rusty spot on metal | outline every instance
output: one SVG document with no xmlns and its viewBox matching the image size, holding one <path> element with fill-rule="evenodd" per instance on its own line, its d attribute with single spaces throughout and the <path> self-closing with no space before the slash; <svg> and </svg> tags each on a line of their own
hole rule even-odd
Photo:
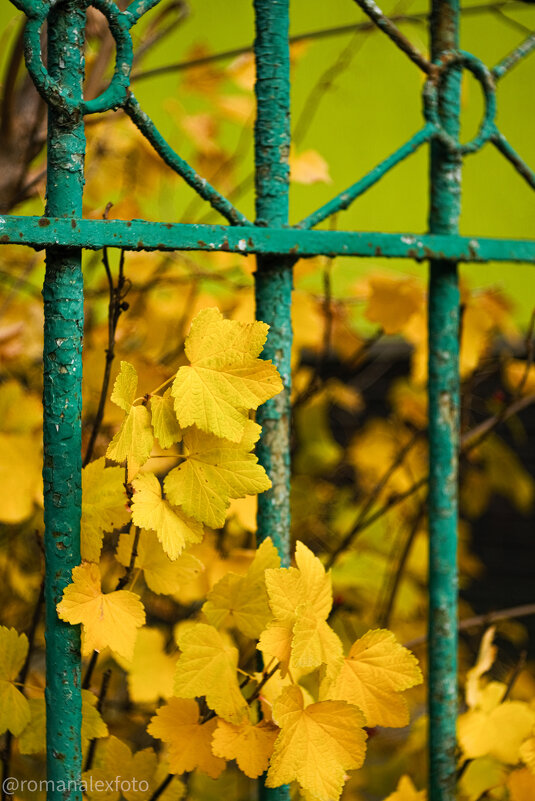
<svg viewBox="0 0 535 801">
<path fill-rule="evenodd" d="M 39 227 L 47 227 L 50 225 L 50 221 L 48 218 L 44 217 L 42 218 L 40 218 L 38 222 Z"/>
</svg>

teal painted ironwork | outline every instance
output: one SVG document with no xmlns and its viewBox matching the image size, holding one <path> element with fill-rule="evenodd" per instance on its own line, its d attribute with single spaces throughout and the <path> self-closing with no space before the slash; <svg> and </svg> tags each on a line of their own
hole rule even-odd
<svg viewBox="0 0 535 801">
<path fill-rule="evenodd" d="M 272 489 L 258 496 L 257 537 L 258 544 L 270 536 L 277 549 L 283 566 L 290 566 L 290 416 L 292 324 L 291 316 L 292 268 L 288 255 L 258 255 L 255 279 L 256 317 L 270 325 L 263 356 L 276 364 L 283 382 L 284 391 L 258 408 L 257 419 L 262 427 L 262 436 L 257 448 L 258 458 L 272 481 Z M 261 227 L 282 228 L 288 224 L 289 194 L 290 102 L 289 0 L 254 0 L 256 33 L 254 46 L 256 67 L 256 85 L 257 112 L 255 124 L 255 162 L 256 224 Z M 276 788 L 266 788 L 263 776 L 260 781 L 260 798 L 264 801 L 289 801 L 290 789 L 286 785 Z"/>
<path fill-rule="evenodd" d="M 290 436 L 291 347 L 292 343 L 291 310 L 292 270 L 288 255 L 258 255 L 255 280 L 256 317 L 271 325 L 263 354 L 276 364 L 283 381 L 284 391 L 260 407 L 257 418 L 263 428 L 263 436 L 256 453 L 272 481 L 273 488 L 259 497 L 258 540 L 271 536 L 279 552 L 283 566 L 289 566 L 290 554 L 290 465 L 289 460 Z M 281 229 L 288 224 L 290 121 L 290 67 L 288 33 L 289 29 L 289 0 L 255 0 L 256 37 L 255 42 L 257 116 L 255 126 L 255 148 L 256 226 Z"/>
<path fill-rule="evenodd" d="M 48 801 L 81 801 L 81 721 L 80 628 L 59 620 L 56 610 L 64 589 L 72 580 L 71 571 L 80 561 L 82 362 L 83 316 L 83 286 L 80 249 L 50 247 L 46 253 L 46 272 L 43 291 L 45 320 L 44 327 L 44 382 L 43 399 L 45 559 L 46 672 L 47 778 L 53 782 L 47 793 Z M 61 84 L 70 104 L 67 108 L 50 108 L 48 124 L 48 148 L 47 213 L 53 216 L 72 218 L 81 216 L 84 173 L 85 140 L 83 117 L 75 111 L 83 96 L 85 12 L 75 0 L 69 0 L 53 10 L 49 16 L 48 61 L 51 76 Z"/>
<path fill-rule="evenodd" d="M 429 298 L 429 372 L 428 376 L 430 472 L 428 509 L 429 521 L 429 620 L 428 627 L 429 787 L 430 801 L 454 801 L 456 780 L 457 668 L 458 629 L 457 614 L 458 575 L 457 566 L 458 486 L 459 406 L 459 342 L 460 308 L 457 263 L 438 259 L 430 261 Z M 458 47 L 459 0 L 433 0 L 431 20 L 431 54 L 435 63 L 445 64 L 435 89 L 437 123 L 442 126 L 445 135 L 435 139 L 431 145 L 429 227 L 431 232 L 446 235 L 457 235 L 461 205 L 461 177 L 462 155 L 468 153 L 470 145 L 459 146 L 461 65 L 473 70 L 474 62 L 463 53 L 450 58 L 450 52 Z M 493 110 L 488 98 L 485 119 L 475 143 L 480 147 L 486 134 L 485 127 L 492 129 Z M 487 73 L 476 67 L 475 76 L 486 80 Z M 490 92 L 491 80 L 484 87 Z"/>
<path fill-rule="evenodd" d="M 276 229 L 251 226 L 231 226 L 158 223 L 139 220 L 129 221 L 119 220 L 69 219 L 9 215 L 0 218 L 0 244 L 20 244 L 40 249 L 68 241 L 73 246 L 96 250 L 107 246 L 136 251 L 175 251 L 222 251 L 240 254 L 279 254 L 305 258 L 319 255 L 397 258 L 407 258 L 420 262 L 433 258 L 455 261 L 479 263 L 490 261 L 535 263 L 535 240 L 470 237 L 454 235 L 314 230 L 304 230 L 292 227 Z"/>
<path fill-rule="evenodd" d="M 430 801 L 453 801 L 455 776 L 456 660 L 456 571 L 459 303 L 456 263 L 494 261 L 535 263 L 535 241 L 459 236 L 461 160 L 491 143 L 533 189 L 535 174 L 497 127 L 495 84 L 535 49 L 535 34 L 531 34 L 491 69 L 470 53 L 458 50 L 458 0 L 433 0 L 431 61 L 419 52 L 372 0 L 355 0 L 365 13 L 425 74 L 422 128 L 374 168 L 291 227 L 288 222 L 289 82 L 288 0 L 255 0 L 258 115 L 255 128 L 256 186 L 256 220 L 254 224 L 168 145 L 129 89 L 133 54 L 131 28 L 160 0 L 135 0 L 123 11 L 111 0 L 11 0 L 29 18 L 25 35 L 25 57 L 28 70 L 49 108 L 47 209 L 44 217 L 0 217 L 0 244 L 20 244 L 47 249 L 45 300 L 44 463 L 46 546 L 48 778 L 56 780 L 56 790 L 49 791 L 49 800 L 59 801 L 59 782 L 68 789 L 60 797 L 78 801 L 80 794 L 74 783 L 80 779 L 80 662 L 78 630 L 57 620 L 55 606 L 75 564 L 79 562 L 81 366 L 83 307 L 80 248 L 116 247 L 133 250 L 218 250 L 257 255 L 256 292 L 257 316 L 271 325 L 264 354 L 278 365 L 285 387 L 284 393 L 261 408 L 258 417 L 264 428 L 257 454 L 273 481 L 273 489 L 259 498 L 258 540 L 272 536 L 285 566 L 290 562 L 290 471 L 289 446 L 292 265 L 297 258 L 319 255 L 406 258 L 430 262 L 429 333 L 430 463 Z M 227 221 L 229 225 L 183 225 L 170 222 L 84 220 L 81 215 L 84 149 L 83 115 L 122 108 L 168 166 Z M 311 230 L 353 203 L 397 165 L 427 142 L 431 148 L 431 205 L 428 233 Z M 82 95 L 84 15 L 87 4 L 103 12 L 116 45 L 116 64 L 110 84 L 97 98 L 85 102 Z M 462 69 L 470 70 L 483 90 L 485 109 L 479 132 L 471 142 L 459 143 L 459 80 Z M 46 20 L 50 34 L 47 68 L 41 57 L 40 31 Z M 267 800 L 286 801 L 290 793 L 287 787 L 261 790 Z"/>
</svg>

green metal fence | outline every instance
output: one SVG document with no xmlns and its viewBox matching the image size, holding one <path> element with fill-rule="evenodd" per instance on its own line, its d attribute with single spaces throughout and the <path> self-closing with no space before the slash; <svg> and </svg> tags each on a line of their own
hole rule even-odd
<svg viewBox="0 0 535 801">
<path fill-rule="evenodd" d="M 429 262 L 429 287 L 430 593 L 429 626 L 430 800 L 447 801 L 454 798 L 457 695 L 456 655 L 457 649 L 457 462 L 459 431 L 459 317 L 458 262 L 535 261 L 535 241 L 461 237 L 458 232 L 462 159 L 488 145 L 494 146 L 534 189 L 535 176 L 496 126 L 495 84 L 535 48 L 533 33 L 492 69 L 458 47 L 459 1 L 433 0 L 430 16 L 431 60 L 420 54 L 372 0 L 355 0 L 360 7 L 427 77 L 423 92 L 423 127 L 406 143 L 366 175 L 295 225 L 288 224 L 288 206 L 290 126 L 288 17 L 290 0 L 253 0 L 256 14 L 257 115 L 255 131 L 256 179 L 256 222 L 249 221 L 234 205 L 201 177 L 166 143 L 129 88 L 133 52 L 130 30 L 160 0 L 135 0 L 123 11 L 111 0 L 11 0 L 26 15 L 25 54 L 27 68 L 49 108 L 47 204 L 43 217 L 6 216 L 0 219 L 0 243 L 46 248 L 44 376 L 44 484 L 46 533 L 47 751 L 48 778 L 72 787 L 81 774 L 80 724 L 81 720 L 79 632 L 57 619 L 56 606 L 80 558 L 79 536 L 81 493 L 81 403 L 83 308 L 81 250 L 114 247 L 129 250 L 219 250 L 257 254 L 256 292 L 257 316 L 271 326 L 265 354 L 277 364 L 286 390 L 260 409 L 263 435 L 257 452 L 274 486 L 259 499 L 258 538 L 273 537 L 284 565 L 289 565 L 289 423 L 292 266 L 298 258 L 315 255 L 405 258 Z M 169 166 L 226 219 L 228 225 L 195 225 L 133 221 L 84 220 L 81 216 L 84 175 L 84 115 L 122 108 Z M 425 234 L 314 230 L 317 225 L 348 206 L 424 143 L 429 143 L 431 185 L 429 231 Z M 97 99 L 83 100 L 85 6 L 92 5 L 105 15 L 116 44 L 116 66 L 110 85 Z M 485 101 L 484 119 L 474 140 L 459 142 L 460 82 L 462 70 L 469 70 L 481 86 Z M 40 30 L 48 22 L 47 68 L 41 56 Z M 79 793 L 50 792 L 50 800 L 79 799 Z M 287 788 L 263 791 L 269 797 L 288 798 Z"/>
</svg>

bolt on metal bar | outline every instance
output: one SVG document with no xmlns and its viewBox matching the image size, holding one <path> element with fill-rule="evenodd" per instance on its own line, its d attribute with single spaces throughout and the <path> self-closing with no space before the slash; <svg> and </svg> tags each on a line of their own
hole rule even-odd
<svg viewBox="0 0 535 801">
<path fill-rule="evenodd" d="M 437 259 L 430 262 L 429 294 L 429 373 L 428 384 L 429 406 L 429 452 L 430 466 L 429 521 L 430 550 L 429 559 L 429 742 L 430 767 L 429 801 L 454 801 L 456 778 L 457 654 L 457 565 L 459 400 L 459 293 L 457 263 Z M 461 178 L 461 153 L 448 147 L 437 138 L 431 145 L 431 173 L 429 225 L 431 233 L 457 236 L 460 210 Z M 459 0 L 433 0 L 431 18 L 431 56 L 434 62 L 445 52 L 458 49 Z M 460 106 L 460 69 L 458 65 L 446 73 L 438 89 L 438 107 L 444 131 L 458 141 Z"/>
<path fill-rule="evenodd" d="M 44 384 L 43 399 L 45 559 L 46 668 L 47 766 L 47 801 L 81 801 L 81 725 L 80 628 L 59 620 L 56 609 L 66 585 L 70 583 L 72 568 L 80 563 L 82 357 L 83 319 L 83 288 L 80 248 L 60 249 L 51 246 L 46 253 L 46 271 L 43 290 L 44 304 Z M 85 146 L 83 115 L 49 106 L 47 151 L 48 167 L 47 192 L 47 215 L 72 218 L 81 216 Z M 75 102 L 81 103 L 84 69 L 85 10 L 77 0 L 66 0 L 50 12 L 48 31 L 48 69 Z"/>
<path fill-rule="evenodd" d="M 263 356 L 275 362 L 285 387 L 281 393 L 261 406 L 256 418 L 262 426 L 262 433 L 256 454 L 272 482 L 272 488 L 258 497 L 257 543 L 271 537 L 280 555 L 281 565 L 287 567 L 290 563 L 290 409 L 292 328 L 291 317 L 292 267 L 287 255 L 258 255 L 255 282 L 256 317 L 270 325 Z M 289 197 L 290 96 L 289 21 L 289 0 L 254 0 L 256 35 L 254 45 L 256 68 L 256 85 L 257 112 L 255 126 L 255 201 L 257 226 L 283 227 L 288 224 Z M 260 796 L 264 801 L 289 801 L 290 791 L 287 785 L 269 789 L 261 781 Z"/>
</svg>

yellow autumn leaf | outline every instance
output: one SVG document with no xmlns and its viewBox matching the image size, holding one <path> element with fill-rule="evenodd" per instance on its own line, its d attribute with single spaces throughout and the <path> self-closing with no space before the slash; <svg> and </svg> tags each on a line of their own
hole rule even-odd
<svg viewBox="0 0 535 801">
<path fill-rule="evenodd" d="M 127 590 L 114 591 L 106 594 L 102 593 L 99 566 L 93 563 L 84 563 L 72 569 L 73 582 L 64 589 L 62 601 L 57 605 L 58 616 L 63 620 L 72 624 L 82 624 L 84 637 L 81 652 L 88 654 L 95 650 L 100 651 L 108 645 L 113 651 L 129 660 L 132 658 L 138 628 L 145 623 L 145 613 L 139 596 Z"/>
<path fill-rule="evenodd" d="M 535 777 L 526 767 L 521 769 L 512 771 L 509 775 L 507 781 L 507 786 L 509 790 L 510 797 L 510 801 L 532 801 L 535 796 Z"/>
<path fill-rule="evenodd" d="M 238 650 L 212 626 L 202 623 L 195 623 L 178 633 L 177 641 L 181 654 L 177 663 L 175 677 L 175 694 L 183 698 L 192 698 L 204 696 L 209 707 L 227 721 L 240 723 L 247 709 L 247 703 L 241 693 L 237 677 L 237 670 L 239 654 Z"/>
<path fill-rule="evenodd" d="M 31 720 L 22 732 L 18 740 L 18 747 L 21 754 L 45 753 L 46 749 L 46 707 L 44 698 L 33 698 L 28 701 L 31 713 Z M 82 751 L 86 748 L 90 740 L 107 737 L 108 733 L 108 728 L 96 706 L 98 698 L 90 691 L 82 688 L 82 718 L 81 737 Z"/>
<path fill-rule="evenodd" d="M 527 703 L 519 701 L 506 701 L 496 705 L 490 709 L 480 706 L 461 715 L 458 720 L 458 739 L 465 758 L 472 759 L 483 756 L 489 755 L 507 764 L 516 764 L 519 760 L 519 752 L 521 744 L 529 737 L 535 723 L 535 713 Z M 501 685 L 504 691 L 506 686 Z"/>
<path fill-rule="evenodd" d="M 476 663 L 467 673 L 465 687 L 465 696 L 467 704 L 471 708 L 475 708 L 478 704 L 480 698 L 481 686 L 481 676 L 489 671 L 495 661 L 497 649 L 493 642 L 495 631 L 495 626 L 492 626 L 487 629 L 482 638 Z"/>
<path fill-rule="evenodd" d="M 463 770 L 459 783 L 459 789 L 462 798 L 468 801 L 479 801 L 484 795 L 488 791 L 501 786 L 505 783 L 507 776 L 507 770 L 503 764 L 493 758 L 486 756 L 469 761 Z"/>
<path fill-rule="evenodd" d="M 150 401 L 151 405 L 152 425 L 155 436 L 163 449 L 167 449 L 173 444 L 180 441 L 182 437 L 182 432 L 178 423 L 174 410 L 174 403 L 169 387 L 162 396 L 152 396 Z"/>
<path fill-rule="evenodd" d="M 276 787 L 297 780 L 303 790 L 310 793 L 319 801 L 336 801 L 340 796 L 348 770 L 360 768 L 363 763 L 366 749 L 366 735 L 362 727 L 366 724 L 363 715 L 356 707 L 341 701 L 325 701 L 312 704 L 305 708 L 301 689 L 296 685 L 286 688 L 274 704 L 273 717 L 276 724 L 280 726 L 281 731 L 276 741 L 267 776 L 266 787 Z"/>
<path fill-rule="evenodd" d="M 326 697 L 349 702 L 356 705 L 363 711 L 368 727 L 380 726 L 401 727 L 407 725 L 409 721 L 408 707 L 405 700 L 399 693 L 422 682 L 422 674 L 415 656 L 407 649 L 396 641 L 394 634 L 387 630 L 378 629 L 370 631 L 354 643 L 348 655 L 341 664 L 339 672 L 327 691 Z"/>
<path fill-rule="evenodd" d="M 370 320 L 379 324 L 385 334 L 394 334 L 402 332 L 405 326 L 416 312 L 420 309 L 424 301 L 423 288 L 413 279 L 406 277 L 400 279 L 387 276 L 376 275 L 369 278 L 368 282 L 369 288 L 369 293 L 365 316 Z"/>
<path fill-rule="evenodd" d="M 386 801 L 426 801 L 427 795 L 426 790 L 418 791 L 409 776 L 403 775 L 399 781 L 396 790 L 383 800 Z"/>
<path fill-rule="evenodd" d="M 146 529 L 155 530 L 162 547 L 171 560 L 175 560 L 182 552 L 187 545 L 200 542 L 203 536 L 203 526 L 196 520 L 188 519 L 180 509 L 172 508 L 168 501 L 163 498 L 160 484 L 157 477 L 153 473 L 147 472 L 138 476 L 132 483 L 134 490 L 132 502 L 132 518 L 135 524 Z"/>
<path fill-rule="evenodd" d="M 332 182 L 329 172 L 329 166 L 326 160 L 315 150 L 309 149 L 298 154 L 292 150 L 289 157 L 290 175 L 290 180 L 294 182 L 308 185 L 320 182 L 328 183 Z"/>
<path fill-rule="evenodd" d="M 132 701 L 136 703 L 155 703 L 159 698 L 166 699 L 173 695 L 173 688 L 176 663 L 176 656 L 171 656 L 165 649 L 166 637 L 160 629 L 156 628 L 142 627 L 137 636 L 131 661 L 116 656 L 116 660 L 127 673 L 127 680 L 129 695 Z"/>
<path fill-rule="evenodd" d="M 175 400 L 175 410 L 180 426 L 184 428 L 195 425 L 203 431 L 234 442 L 240 442 L 248 416 L 248 410 L 256 409 L 259 405 L 280 392 L 283 386 L 275 366 L 271 362 L 257 358 L 263 347 L 269 327 L 260 321 L 248 324 L 237 321 L 224 319 L 218 309 L 212 308 L 200 311 L 193 321 L 185 346 L 185 352 L 191 364 L 179 368 L 171 392 Z"/>
<path fill-rule="evenodd" d="M 120 370 L 116 378 L 110 400 L 127 413 L 128 413 L 136 398 L 138 379 L 137 373 L 133 365 L 125 361 L 121 361 Z"/>
<path fill-rule="evenodd" d="M 271 482 L 254 454 L 250 452 L 260 433 L 260 427 L 248 419 L 244 426 L 241 440 L 238 444 L 203 432 L 194 427 L 184 432 L 185 460 L 177 467 L 170 471 L 164 481 L 165 493 L 171 503 L 182 508 L 187 515 L 213 528 L 223 527 L 231 498 L 238 498 L 265 491 L 271 487 Z"/>
<path fill-rule="evenodd" d="M 212 743 L 212 750 L 214 754 L 227 760 L 236 760 L 238 766 L 243 773 L 250 778 L 257 778 L 267 770 L 269 758 L 273 750 L 273 746 L 279 732 L 278 728 L 272 723 L 263 720 L 253 725 L 248 719 L 237 725 L 229 723 L 224 720 L 219 720 L 217 728 L 214 733 Z"/>
<path fill-rule="evenodd" d="M 264 654 L 280 660 L 283 676 L 289 666 L 310 671 L 324 664 L 331 666 L 337 663 L 343 656 L 341 641 L 326 621 L 332 606 L 332 589 L 330 573 L 326 573 L 321 562 L 301 541 L 296 546 L 296 568 L 268 569 L 265 574 L 270 607 L 275 618 L 261 635 L 258 647 Z"/>
<path fill-rule="evenodd" d="M 28 723 L 30 719 L 30 709 L 28 701 L 14 683 L 17 679 L 19 673 L 25 662 L 29 646 L 27 637 L 24 633 L 20 634 L 13 628 L 0 626 L 0 735 L 8 730 L 17 737 Z"/>
<path fill-rule="evenodd" d="M 138 540 L 137 551 L 134 567 L 143 570 L 144 578 L 149 589 L 158 594 L 172 595 L 178 592 L 181 587 L 197 579 L 204 569 L 203 564 L 192 554 L 184 551 L 176 560 L 171 560 L 164 551 L 160 542 L 155 532 L 142 529 Z M 119 562 L 126 567 L 130 564 L 134 535 L 130 533 L 125 533 L 120 536 L 116 555 Z"/>
<path fill-rule="evenodd" d="M 122 360 L 120 371 L 116 379 L 111 397 L 112 401 L 126 412 L 126 416 L 123 421 L 120 428 L 113 438 L 108 447 L 106 454 L 107 458 L 119 463 L 127 461 L 128 471 L 128 481 L 135 477 L 150 456 L 154 441 L 154 437 L 151 425 L 151 416 L 145 405 L 133 405 L 137 390 L 138 378 L 134 366 Z"/>
<path fill-rule="evenodd" d="M 153 748 L 146 748 L 133 754 L 128 745 L 113 735 L 98 747 L 94 767 L 82 774 L 82 782 L 85 787 L 85 794 L 96 801 L 118 801 L 119 797 L 128 801 L 146 801 L 156 790 L 161 782 L 158 769 L 158 760 Z M 165 798 L 169 801 L 179 801 L 186 791 L 183 785 L 176 777 L 170 784 L 174 792 L 170 795 L 168 786 L 159 798 Z"/>
<path fill-rule="evenodd" d="M 217 628 L 228 625 L 236 627 L 247 637 L 257 639 L 272 616 L 269 605 L 265 582 L 265 570 L 269 568 L 277 568 L 280 564 L 278 553 L 270 538 L 263 541 L 257 550 L 254 560 L 245 576 L 240 576 L 234 573 L 227 573 L 211 590 L 203 607 L 203 611 L 209 622 Z"/>
<path fill-rule="evenodd" d="M 82 471 L 82 506 L 81 529 L 81 549 L 82 559 L 95 562 L 99 561 L 104 533 L 109 532 L 126 524 L 130 518 L 130 512 L 127 505 L 127 498 L 124 486 L 124 470 L 119 467 L 106 467 L 104 456 L 88 464 Z"/>
<path fill-rule="evenodd" d="M 203 723 L 200 719 L 198 703 L 194 700 L 179 698 L 170 698 L 167 704 L 159 708 L 147 727 L 148 733 L 164 742 L 168 747 L 169 769 L 171 773 L 181 774 L 198 768 L 212 778 L 217 778 L 225 768 L 225 760 L 214 755 L 211 748 L 212 737 L 217 724 L 217 718 L 213 718 Z"/>
</svg>

